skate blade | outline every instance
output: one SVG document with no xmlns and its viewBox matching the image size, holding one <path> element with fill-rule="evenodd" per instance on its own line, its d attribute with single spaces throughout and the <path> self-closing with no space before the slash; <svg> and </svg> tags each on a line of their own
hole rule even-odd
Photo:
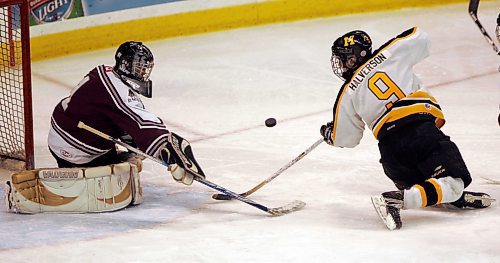
<svg viewBox="0 0 500 263">
<path fill-rule="evenodd" d="M 483 208 L 485 208 L 491 206 L 492 203 L 496 201 L 496 199 L 492 198 L 488 195 L 477 196 L 472 194 L 465 194 L 464 198 L 466 202 L 473 204 L 476 201 L 481 201 L 481 204 Z"/>
</svg>

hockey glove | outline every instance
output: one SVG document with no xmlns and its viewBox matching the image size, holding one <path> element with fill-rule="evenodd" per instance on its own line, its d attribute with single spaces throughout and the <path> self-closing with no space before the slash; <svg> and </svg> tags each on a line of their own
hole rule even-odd
<svg viewBox="0 0 500 263">
<path fill-rule="evenodd" d="M 194 179 L 193 175 L 186 172 L 186 171 L 182 166 L 177 164 L 176 161 L 175 154 L 171 154 L 171 147 L 163 147 L 160 152 L 162 160 L 169 160 L 165 162 L 168 164 L 168 169 L 170 172 L 174 180 L 178 182 L 182 183 L 186 185 L 191 185 Z"/>
<path fill-rule="evenodd" d="M 168 164 L 169 168 L 173 177 L 176 181 L 187 185 L 191 185 L 195 176 L 198 177 L 205 178 L 205 176 L 199 165 L 196 161 L 192 152 L 189 142 L 181 137 L 174 133 L 169 133 L 168 141 L 164 148 L 160 150 L 161 159 Z"/>
<path fill-rule="evenodd" d="M 185 172 L 187 171 L 176 164 L 172 164 L 174 165 L 169 165 L 169 169 L 174 180 L 180 183 L 182 183 L 186 185 L 190 185 L 192 184 L 194 179 L 194 175 L 188 172 Z"/>
<path fill-rule="evenodd" d="M 325 125 L 322 125 L 320 129 L 320 132 L 324 139 L 324 141 L 330 145 L 333 145 L 332 134 L 333 126 L 333 122 L 329 122 Z"/>
</svg>

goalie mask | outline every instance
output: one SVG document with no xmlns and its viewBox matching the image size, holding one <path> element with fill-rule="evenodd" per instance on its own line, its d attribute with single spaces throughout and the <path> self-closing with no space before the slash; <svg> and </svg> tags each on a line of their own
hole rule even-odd
<svg viewBox="0 0 500 263">
<path fill-rule="evenodd" d="M 355 30 L 347 33 L 335 40 L 331 48 L 332 51 L 331 62 L 333 72 L 341 79 L 346 80 L 352 77 L 355 70 L 367 60 L 372 54 L 372 41 L 368 34 L 363 31 Z"/>
<path fill-rule="evenodd" d="M 128 41 L 120 45 L 116 52 L 115 57 L 116 62 L 113 70 L 125 84 L 135 91 L 144 96 L 150 98 L 152 97 L 152 82 L 149 78 L 154 64 L 154 59 L 151 51 L 141 42 Z"/>
</svg>

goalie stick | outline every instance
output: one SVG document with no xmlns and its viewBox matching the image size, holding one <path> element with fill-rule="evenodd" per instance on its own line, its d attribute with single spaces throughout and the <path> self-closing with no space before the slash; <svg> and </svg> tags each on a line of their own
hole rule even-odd
<svg viewBox="0 0 500 263">
<path fill-rule="evenodd" d="M 253 193 L 271 181 L 278 176 L 283 172 L 296 163 L 300 160 L 325 140 L 321 138 L 295 158 L 277 171 L 271 176 L 265 180 L 263 181 L 253 188 L 245 192 L 240 194 L 240 196 L 245 196 L 245 197 Z M 216 200 L 231 200 L 232 198 L 233 197 L 227 195 L 221 194 L 215 194 L 211 197 Z"/>
<path fill-rule="evenodd" d="M 225 194 L 226 195 L 252 206 L 258 209 L 268 213 L 274 216 L 279 216 L 287 214 L 301 209 L 305 206 L 304 202 L 297 200 L 283 206 L 272 208 L 267 207 L 243 196 L 241 196 L 227 189 L 209 181 L 205 179 L 200 176 L 195 176 L 194 180 L 209 187 Z M 135 153 L 151 160 L 164 166 L 168 166 L 164 162 L 152 156 L 145 153 L 138 149 L 120 141 L 102 132 L 91 127 L 80 121 L 78 124 L 78 127 L 86 130 L 92 133 L 121 146 Z"/>
<path fill-rule="evenodd" d="M 500 55 L 499 49 L 498 48 L 493 40 L 489 35 L 478 19 L 477 14 L 479 2 L 479 0 L 470 0 L 468 10 L 470 15 L 472 19 L 478 27 L 488 43 L 492 46 L 493 50 L 498 54 L 496 55 Z"/>
</svg>

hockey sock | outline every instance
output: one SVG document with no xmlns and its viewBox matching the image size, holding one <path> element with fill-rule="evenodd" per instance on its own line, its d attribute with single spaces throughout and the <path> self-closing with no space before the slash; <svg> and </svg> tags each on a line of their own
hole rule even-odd
<svg viewBox="0 0 500 263">
<path fill-rule="evenodd" d="M 404 191 L 404 204 L 403 209 L 411 209 L 430 206 L 442 203 L 452 202 L 460 198 L 464 188 L 464 185 L 462 180 L 458 178 L 447 177 L 437 179 L 433 178 L 429 179 L 422 183 L 414 185 L 409 189 Z"/>
</svg>

